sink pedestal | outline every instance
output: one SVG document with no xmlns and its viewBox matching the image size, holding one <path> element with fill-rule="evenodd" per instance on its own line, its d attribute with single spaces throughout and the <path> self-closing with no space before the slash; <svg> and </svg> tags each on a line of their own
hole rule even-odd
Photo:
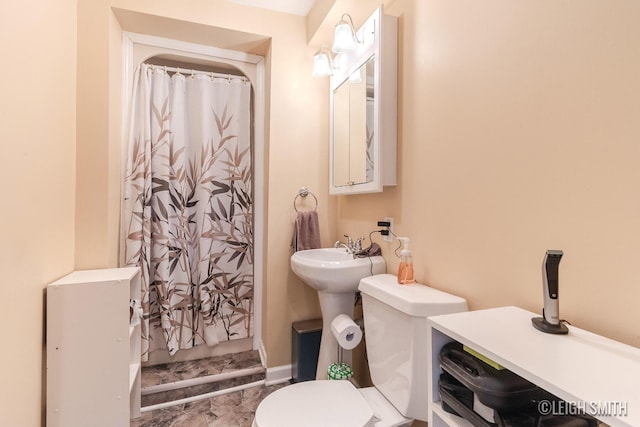
<svg viewBox="0 0 640 427">
<path fill-rule="evenodd" d="M 332 293 L 320 291 L 318 293 L 322 313 L 323 325 L 316 377 L 316 380 L 327 379 L 328 368 L 330 364 L 338 362 L 340 348 L 331 330 L 331 324 L 334 318 L 340 314 L 345 314 L 352 318 L 354 314 L 355 293 Z M 351 350 L 347 350 L 343 349 L 343 362 L 351 365 L 352 361 Z"/>
</svg>

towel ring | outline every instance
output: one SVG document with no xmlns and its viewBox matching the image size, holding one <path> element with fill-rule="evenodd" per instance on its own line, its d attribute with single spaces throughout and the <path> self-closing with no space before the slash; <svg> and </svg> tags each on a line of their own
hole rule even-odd
<svg viewBox="0 0 640 427">
<path fill-rule="evenodd" d="M 300 212 L 297 207 L 296 204 L 297 200 L 299 197 L 306 198 L 309 194 L 314 198 L 315 202 L 315 206 L 314 210 L 316 210 L 318 206 L 318 201 L 315 195 L 311 192 L 305 187 L 301 187 L 298 192 L 298 193 L 294 199 L 293 205 L 296 212 Z"/>
</svg>

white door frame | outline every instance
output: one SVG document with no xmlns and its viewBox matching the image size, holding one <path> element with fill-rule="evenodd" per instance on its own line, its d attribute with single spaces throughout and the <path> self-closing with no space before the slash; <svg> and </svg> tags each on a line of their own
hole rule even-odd
<svg viewBox="0 0 640 427">
<path fill-rule="evenodd" d="M 264 221 L 265 203 L 264 196 L 266 188 L 265 165 L 265 110 L 266 106 L 265 89 L 265 61 L 263 56 L 170 39 L 123 31 L 123 78 L 122 141 L 126 141 L 128 125 L 128 115 L 132 91 L 134 70 L 136 65 L 134 61 L 134 49 L 136 44 L 179 51 L 187 57 L 195 55 L 201 58 L 208 57 L 213 61 L 229 60 L 242 62 L 255 67 L 255 76 L 247 75 L 254 89 L 253 134 L 254 144 L 254 184 L 254 279 L 253 350 L 260 350 L 261 346 L 262 318 L 262 300 L 264 267 L 263 263 L 265 226 Z M 123 159 L 126 152 L 126 144 L 123 144 Z"/>
</svg>

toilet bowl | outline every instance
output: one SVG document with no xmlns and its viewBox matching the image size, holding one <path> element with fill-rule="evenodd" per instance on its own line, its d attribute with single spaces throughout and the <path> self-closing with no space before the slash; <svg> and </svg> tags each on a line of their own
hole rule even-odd
<svg viewBox="0 0 640 427">
<path fill-rule="evenodd" d="M 427 367 L 430 362 L 427 346 L 427 317 L 468 310 L 465 299 L 419 284 L 398 285 L 396 275 L 382 274 L 362 279 L 359 286 L 363 301 L 363 311 L 369 367 L 374 387 L 358 389 L 348 380 L 318 380 L 299 383 L 284 387 L 270 394 L 257 407 L 253 427 L 390 427 L 409 426 L 413 420 L 427 421 L 428 410 L 427 405 Z"/>
</svg>

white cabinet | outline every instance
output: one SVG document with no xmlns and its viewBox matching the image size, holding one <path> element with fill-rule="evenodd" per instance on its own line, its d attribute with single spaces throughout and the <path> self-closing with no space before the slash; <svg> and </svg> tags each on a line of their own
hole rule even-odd
<svg viewBox="0 0 640 427">
<path fill-rule="evenodd" d="M 108 269 L 76 271 L 50 284 L 47 288 L 46 382 L 47 398 L 46 412 L 47 426 L 52 427 L 100 426 L 111 427 L 129 426 L 129 419 L 140 416 L 140 323 L 130 320 L 130 301 L 140 301 L 140 272 L 138 268 L 116 268 Z"/>
<path fill-rule="evenodd" d="M 429 426 L 472 426 L 468 422 L 442 410 L 438 388 L 438 381 L 441 371 L 438 355 L 442 346 L 451 341 L 458 341 L 560 398 L 587 410 L 589 414 L 611 426 L 640 426 L 640 349 L 617 342 L 569 325 L 569 335 L 555 335 L 542 333 L 532 326 L 531 319 L 540 315 L 515 307 L 498 308 L 431 317 L 429 321 L 429 343 L 432 359 L 429 368 Z"/>
<path fill-rule="evenodd" d="M 339 55 L 339 67 L 333 70 L 330 80 L 330 194 L 336 195 L 370 193 L 383 191 L 383 186 L 395 186 L 397 181 L 397 96 L 398 18 L 384 13 L 382 5 L 366 21 L 357 32 L 358 44 L 355 50 L 348 53 L 344 52 Z"/>
</svg>

